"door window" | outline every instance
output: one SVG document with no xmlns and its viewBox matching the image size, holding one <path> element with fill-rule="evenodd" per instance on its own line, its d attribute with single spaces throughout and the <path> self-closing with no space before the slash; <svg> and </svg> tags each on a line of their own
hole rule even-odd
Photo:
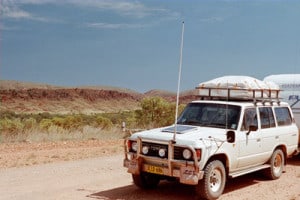
<svg viewBox="0 0 300 200">
<path fill-rule="evenodd" d="M 274 116 L 272 110 L 272 108 L 270 107 L 262 107 L 258 109 L 260 110 L 259 111 L 261 123 L 261 127 L 262 129 L 267 128 L 275 127 L 275 121 Z"/>
<path fill-rule="evenodd" d="M 292 120 L 290 112 L 288 108 L 286 107 L 276 107 L 275 110 L 276 119 L 278 124 L 278 126 L 283 126 L 292 124 Z"/>
<path fill-rule="evenodd" d="M 244 116 L 243 120 L 242 131 L 248 131 L 250 125 L 254 126 L 258 126 L 257 117 L 256 109 L 254 108 L 247 108 L 246 110 L 245 108 Z"/>
</svg>

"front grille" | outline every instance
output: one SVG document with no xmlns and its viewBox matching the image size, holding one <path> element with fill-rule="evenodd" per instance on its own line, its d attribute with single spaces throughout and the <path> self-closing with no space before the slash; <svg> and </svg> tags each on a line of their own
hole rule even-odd
<svg viewBox="0 0 300 200">
<path fill-rule="evenodd" d="M 162 158 L 168 158 L 168 145 L 163 144 L 159 144 L 146 142 L 142 142 L 142 146 L 148 146 L 149 148 L 149 153 L 148 151 L 147 156 L 150 156 Z M 159 150 L 161 149 L 165 149 L 166 152 L 164 157 L 160 157 L 159 154 Z"/>
<path fill-rule="evenodd" d="M 183 148 L 179 147 L 174 147 L 174 159 L 177 160 L 184 160 L 182 153 L 183 152 Z"/>
<path fill-rule="evenodd" d="M 142 142 L 142 147 L 144 146 L 148 146 L 149 148 L 149 152 L 145 155 L 147 156 L 149 156 L 161 158 L 168 158 L 168 145 L 164 144 L 160 144 L 147 142 Z M 175 146 L 174 149 L 174 159 L 177 160 L 187 160 L 183 158 L 183 150 L 186 148 L 182 147 Z M 164 157 L 160 157 L 159 154 L 159 150 L 161 149 L 165 149 L 165 153 L 166 152 Z M 189 161 L 193 161 L 193 157 L 188 160 Z M 142 154 L 144 155 L 146 154 Z"/>
</svg>

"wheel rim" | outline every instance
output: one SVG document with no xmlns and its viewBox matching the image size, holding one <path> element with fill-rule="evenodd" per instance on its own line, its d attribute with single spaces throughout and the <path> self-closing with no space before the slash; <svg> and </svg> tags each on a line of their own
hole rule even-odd
<svg viewBox="0 0 300 200">
<path fill-rule="evenodd" d="M 222 172 L 218 169 L 214 169 L 211 173 L 209 179 L 209 186 L 211 190 L 211 191 L 216 192 L 219 190 L 222 184 Z"/>
<path fill-rule="evenodd" d="M 275 174 L 280 173 L 282 166 L 282 158 L 280 154 L 278 154 L 275 156 L 274 163 L 274 168 L 273 166 L 274 172 L 277 173 Z"/>
</svg>

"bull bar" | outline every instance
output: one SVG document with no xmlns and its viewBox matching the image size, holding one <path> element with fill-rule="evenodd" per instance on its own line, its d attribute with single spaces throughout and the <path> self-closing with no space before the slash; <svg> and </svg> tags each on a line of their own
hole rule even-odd
<svg viewBox="0 0 300 200">
<path fill-rule="evenodd" d="M 138 148 L 136 152 L 130 152 L 128 148 L 127 143 L 129 139 L 124 139 L 124 147 L 125 157 L 123 163 L 124 167 L 128 168 L 128 173 L 138 175 L 142 172 L 146 172 L 156 174 L 163 176 L 172 177 L 178 178 L 181 183 L 192 185 L 197 185 L 199 180 L 203 178 L 204 172 L 199 169 L 198 163 L 198 159 L 196 151 L 192 146 L 188 145 L 180 145 L 180 147 L 189 149 L 192 153 L 193 161 L 181 160 L 174 159 L 174 150 L 175 144 L 173 140 L 167 141 L 169 142 L 147 139 L 143 139 L 139 137 L 136 142 L 137 142 Z M 156 157 L 143 155 L 141 151 L 143 142 L 149 142 L 168 145 L 168 157 L 163 159 L 163 158 Z"/>
</svg>

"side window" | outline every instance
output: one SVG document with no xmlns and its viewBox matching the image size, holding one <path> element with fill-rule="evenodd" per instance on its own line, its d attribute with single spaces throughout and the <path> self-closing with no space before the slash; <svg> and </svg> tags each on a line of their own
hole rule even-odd
<svg viewBox="0 0 300 200">
<path fill-rule="evenodd" d="M 249 130 L 249 126 L 252 125 L 254 126 L 258 126 L 257 120 L 257 116 L 256 109 L 254 108 L 249 108 L 245 109 L 243 120 L 242 131 L 247 131 Z"/>
<path fill-rule="evenodd" d="M 292 124 L 292 120 L 290 112 L 288 108 L 286 107 L 276 107 L 275 110 L 276 119 L 279 127 L 280 126 L 288 125 Z"/>
<path fill-rule="evenodd" d="M 259 111 L 261 123 L 261 128 L 268 128 L 275 127 L 275 121 L 274 116 L 272 110 L 272 108 L 270 107 L 263 107 L 259 108 Z"/>
</svg>

